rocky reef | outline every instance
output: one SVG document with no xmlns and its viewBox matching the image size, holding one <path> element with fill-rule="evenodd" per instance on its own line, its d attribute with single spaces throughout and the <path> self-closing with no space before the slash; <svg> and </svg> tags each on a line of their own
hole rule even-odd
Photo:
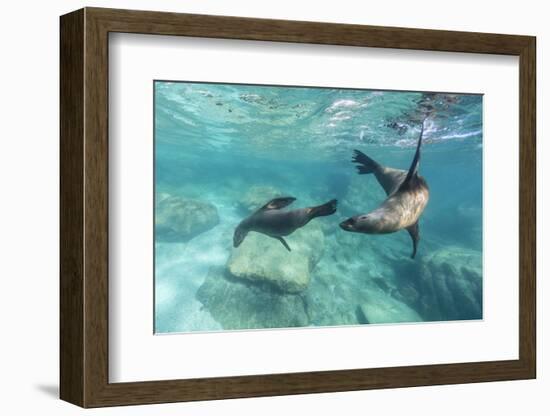
<svg viewBox="0 0 550 416">
<path fill-rule="evenodd" d="M 359 311 L 364 319 L 364 323 L 374 324 L 391 323 L 418 322 L 423 320 L 421 316 L 413 309 L 402 302 L 392 297 L 379 292 L 377 293 L 366 296 L 363 303 L 359 307 Z"/>
<path fill-rule="evenodd" d="M 301 295 L 284 293 L 274 290 L 270 283 L 252 282 L 236 278 L 228 273 L 227 269 L 212 267 L 209 272 L 204 283 L 197 292 L 197 298 L 214 319 L 225 329 L 242 329 L 300 327 L 309 325 L 309 319 L 303 299 Z"/>
<path fill-rule="evenodd" d="M 313 222 L 296 231 L 286 239 L 292 251 L 287 251 L 279 241 L 261 234 L 251 232 L 240 246 L 233 250 L 225 266 L 211 268 L 204 282 L 197 292 L 196 298 L 210 314 L 224 329 L 273 328 L 306 326 L 310 324 L 306 293 L 310 285 L 313 271 L 323 255 L 324 236 L 319 225 Z"/>
<path fill-rule="evenodd" d="M 417 312 L 421 316 L 423 321 L 440 321 L 482 319 L 482 259 L 480 251 L 472 250 L 459 246 L 448 246 L 430 251 L 431 247 L 426 247 L 424 254 L 415 261 L 394 261 L 390 263 L 393 269 L 393 279 L 385 279 L 389 283 L 387 292 L 394 298 L 406 304 Z"/>
<path fill-rule="evenodd" d="M 416 260 L 409 259 L 410 245 L 409 237 L 405 232 L 384 236 L 370 236 L 348 233 L 338 233 L 325 238 L 320 221 L 312 222 L 286 238 L 293 251 L 288 252 L 279 241 L 260 234 L 251 232 L 239 248 L 232 250 L 225 266 L 213 267 L 195 296 L 207 313 L 225 329 L 274 328 L 301 326 L 327 326 L 480 319 L 482 310 L 481 252 L 457 246 L 442 246 L 426 241 Z"/>
<path fill-rule="evenodd" d="M 418 306 L 421 314 L 428 320 L 457 320 L 480 319 L 482 315 L 482 259 L 481 252 L 455 246 L 450 246 L 436 251 L 427 258 L 421 274 L 421 278 L 417 291 L 422 294 Z"/>
<path fill-rule="evenodd" d="M 156 242 L 186 242 L 200 234 L 207 231 L 216 226 L 219 222 L 218 212 L 216 208 L 213 204 L 207 202 L 196 200 L 186 199 L 176 196 L 161 194 L 157 199 L 156 205 L 155 222 Z"/>
<path fill-rule="evenodd" d="M 319 225 L 312 221 L 308 226 L 297 230 L 285 239 L 293 251 L 290 252 L 277 240 L 255 232 L 251 232 L 240 246 L 233 251 L 227 265 L 229 272 L 237 278 L 260 282 L 270 283 L 282 292 L 291 293 L 300 293 L 308 288 L 311 278 L 311 272 L 322 256 L 324 247 L 324 236 Z"/>
</svg>

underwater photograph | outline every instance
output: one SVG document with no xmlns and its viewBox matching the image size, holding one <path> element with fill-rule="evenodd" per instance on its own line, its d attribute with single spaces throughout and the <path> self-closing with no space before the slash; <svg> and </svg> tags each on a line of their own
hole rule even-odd
<svg viewBox="0 0 550 416">
<path fill-rule="evenodd" d="M 482 234 L 483 190 L 483 98 L 482 94 L 168 81 L 154 81 L 154 333 L 159 334 L 218 331 L 479 320 L 483 318 Z"/>
</svg>

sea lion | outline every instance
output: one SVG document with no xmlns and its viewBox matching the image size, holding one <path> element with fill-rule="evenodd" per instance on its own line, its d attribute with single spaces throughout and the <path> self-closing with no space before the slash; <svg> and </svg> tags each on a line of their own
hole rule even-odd
<svg viewBox="0 0 550 416">
<path fill-rule="evenodd" d="M 238 247 L 243 241 L 250 231 L 254 231 L 274 238 L 280 241 L 287 250 L 292 251 L 283 237 L 289 235 L 299 228 L 303 227 L 314 218 L 321 216 L 327 216 L 333 214 L 336 210 L 338 200 L 334 199 L 320 206 L 298 209 L 290 211 L 283 211 L 282 208 L 286 207 L 297 199 L 293 197 L 283 197 L 273 199 L 253 213 L 253 214 L 241 221 L 235 230 L 233 240 L 234 247 Z"/>
<path fill-rule="evenodd" d="M 424 126 L 423 122 L 414 157 L 410 167 L 408 171 L 400 170 L 387 167 L 381 165 L 360 151 L 356 150 L 352 161 L 357 164 L 358 174 L 368 174 L 373 173 L 388 196 L 380 206 L 369 213 L 357 215 L 342 222 L 339 226 L 346 231 L 370 234 L 386 234 L 406 229 L 412 238 L 413 248 L 411 258 L 415 257 L 419 240 L 419 219 L 429 200 L 429 189 L 425 179 L 418 174 L 418 170 Z"/>
</svg>

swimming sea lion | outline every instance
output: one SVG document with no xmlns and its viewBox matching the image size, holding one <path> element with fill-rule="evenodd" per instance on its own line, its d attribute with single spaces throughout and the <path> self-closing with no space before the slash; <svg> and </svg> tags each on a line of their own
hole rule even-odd
<svg viewBox="0 0 550 416">
<path fill-rule="evenodd" d="M 412 239 L 413 247 L 411 258 L 415 258 L 419 237 L 419 218 L 429 201 L 429 188 L 424 178 L 418 175 L 418 169 L 424 126 L 423 122 L 414 158 L 408 171 L 400 170 L 387 167 L 381 165 L 360 151 L 356 150 L 352 161 L 358 164 L 357 168 L 359 174 L 367 174 L 374 173 L 378 181 L 385 191 L 388 197 L 379 207 L 369 213 L 354 216 L 341 223 L 340 227 L 346 231 L 370 234 L 381 234 L 392 233 L 404 229 L 408 231 Z"/>
<path fill-rule="evenodd" d="M 333 214 L 336 210 L 337 204 L 337 200 L 334 199 L 320 206 L 305 208 L 289 211 L 283 211 L 282 208 L 286 207 L 297 199 L 293 197 L 283 197 L 273 199 L 246 218 L 236 227 L 234 234 L 233 243 L 234 247 L 238 247 L 244 240 L 249 231 L 254 231 L 272 237 L 280 241 L 287 250 L 292 251 L 283 237 L 293 233 L 295 230 L 304 226 L 314 218 L 321 216 L 327 216 Z"/>
</svg>

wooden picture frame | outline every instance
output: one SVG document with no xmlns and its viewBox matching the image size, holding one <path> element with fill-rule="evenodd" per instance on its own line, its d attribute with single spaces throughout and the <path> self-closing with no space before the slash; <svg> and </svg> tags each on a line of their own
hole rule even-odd
<svg viewBox="0 0 550 416">
<path fill-rule="evenodd" d="M 83 407 L 93 407 L 342 391 L 536 378 L 535 282 L 536 246 L 536 154 L 535 131 L 536 125 L 535 66 L 536 42 L 534 37 L 522 36 L 336 24 L 92 8 L 85 8 L 60 17 L 61 53 L 60 129 L 61 139 L 60 203 L 61 209 L 60 278 L 60 395 L 62 399 Z M 518 56 L 520 69 L 519 92 L 520 217 L 519 320 L 519 360 L 514 360 L 297 373 L 122 383 L 110 383 L 108 377 L 108 170 L 108 36 L 110 32 L 287 42 L 508 55 Z"/>
</svg>

